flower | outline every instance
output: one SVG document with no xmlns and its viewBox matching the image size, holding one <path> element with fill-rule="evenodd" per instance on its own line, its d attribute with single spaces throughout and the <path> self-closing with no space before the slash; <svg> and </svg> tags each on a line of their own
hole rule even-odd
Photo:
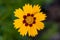
<svg viewBox="0 0 60 40">
<path fill-rule="evenodd" d="M 29 4 L 25 4 L 25 7 L 24 5 L 22 10 L 21 8 L 15 10 L 14 13 L 17 18 L 18 16 L 18 19 L 14 20 L 14 24 L 13 22 L 14 26 L 14 28 L 18 29 L 18 32 L 20 32 L 20 35 L 24 36 L 28 34 L 28 35 L 33 37 L 37 35 L 38 33 L 37 29 L 38 30 L 40 30 L 44 28 L 44 23 L 41 21 L 44 21 L 46 17 L 46 14 L 42 14 L 44 13 L 39 11 L 41 11 L 41 9 L 39 5 L 35 5 L 33 6 Z"/>
</svg>

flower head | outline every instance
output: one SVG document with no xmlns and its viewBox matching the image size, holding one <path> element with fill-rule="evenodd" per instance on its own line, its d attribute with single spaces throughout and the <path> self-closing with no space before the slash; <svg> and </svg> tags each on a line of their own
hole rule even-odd
<svg viewBox="0 0 60 40">
<path fill-rule="evenodd" d="M 38 31 L 36 31 L 44 28 L 44 23 L 41 21 L 44 21 L 46 17 L 45 13 L 44 15 L 43 12 L 39 12 L 41 11 L 41 9 L 39 5 L 35 5 L 33 6 L 29 4 L 25 4 L 25 7 L 24 5 L 22 10 L 21 8 L 15 10 L 14 12 L 15 16 L 19 18 L 19 19 L 14 20 L 14 24 L 13 22 L 15 28 L 18 29 L 18 33 L 19 31 L 22 36 L 29 34 L 28 35 L 33 37 L 37 35 L 38 33 Z"/>
</svg>

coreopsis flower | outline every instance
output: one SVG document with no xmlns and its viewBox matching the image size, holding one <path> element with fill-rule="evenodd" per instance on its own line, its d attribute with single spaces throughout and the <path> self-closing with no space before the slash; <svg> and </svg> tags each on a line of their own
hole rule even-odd
<svg viewBox="0 0 60 40">
<path fill-rule="evenodd" d="M 25 4 L 25 7 L 24 5 L 22 9 L 20 8 L 16 9 L 14 12 L 15 16 L 19 18 L 13 21 L 15 22 L 12 24 L 14 24 L 14 28 L 18 29 L 18 32 L 20 32 L 20 35 L 24 36 L 28 34 L 28 35 L 33 37 L 37 35 L 38 33 L 37 29 L 38 30 L 44 29 L 44 23 L 41 21 L 44 21 L 46 17 L 46 14 L 42 14 L 44 13 L 39 11 L 41 11 L 41 9 L 39 5 L 35 5 L 33 6 L 29 4 Z"/>
</svg>

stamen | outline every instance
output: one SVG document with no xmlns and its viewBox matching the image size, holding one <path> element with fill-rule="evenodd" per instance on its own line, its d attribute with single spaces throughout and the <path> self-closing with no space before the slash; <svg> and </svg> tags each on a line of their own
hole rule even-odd
<svg viewBox="0 0 60 40">
<path fill-rule="evenodd" d="M 23 23 L 26 23 L 25 19 L 24 21 L 23 19 Z"/>
<path fill-rule="evenodd" d="M 34 20 L 33 24 L 37 23 L 35 22 Z"/>
<path fill-rule="evenodd" d="M 34 15 L 35 14 L 31 14 L 32 18 Z"/>
<path fill-rule="evenodd" d="M 23 17 L 25 20 L 27 16 L 25 15 Z"/>
<path fill-rule="evenodd" d="M 29 12 L 27 15 L 28 16 L 30 16 Z"/>
<path fill-rule="evenodd" d="M 26 27 L 27 26 L 29 25 L 31 27 L 33 27 L 31 26 L 37 22 L 35 22 L 36 18 L 35 16 L 34 18 L 34 14 L 29 14 L 28 12 L 28 14 L 23 16 L 24 20 L 23 19 L 23 24 L 24 22 Z"/>
<path fill-rule="evenodd" d="M 36 17 L 34 17 L 34 20 L 36 20 Z"/>
<path fill-rule="evenodd" d="M 31 27 L 32 27 L 32 24 L 28 25 Z"/>
<path fill-rule="evenodd" d="M 25 23 L 25 26 L 28 26 L 28 23 Z"/>
</svg>

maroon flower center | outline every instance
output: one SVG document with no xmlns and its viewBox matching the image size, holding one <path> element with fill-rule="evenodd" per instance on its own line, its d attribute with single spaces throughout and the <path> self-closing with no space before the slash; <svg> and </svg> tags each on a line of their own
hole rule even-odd
<svg viewBox="0 0 60 40">
<path fill-rule="evenodd" d="M 32 27 L 32 25 L 36 23 L 36 21 L 35 23 L 36 17 L 34 17 L 34 14 L 29 14 L 28 12 L 28 14 L 23 16 L 24 19 L 23 22 L 25 25 L 25 26 L 29 26 Z"/>
</svg>

